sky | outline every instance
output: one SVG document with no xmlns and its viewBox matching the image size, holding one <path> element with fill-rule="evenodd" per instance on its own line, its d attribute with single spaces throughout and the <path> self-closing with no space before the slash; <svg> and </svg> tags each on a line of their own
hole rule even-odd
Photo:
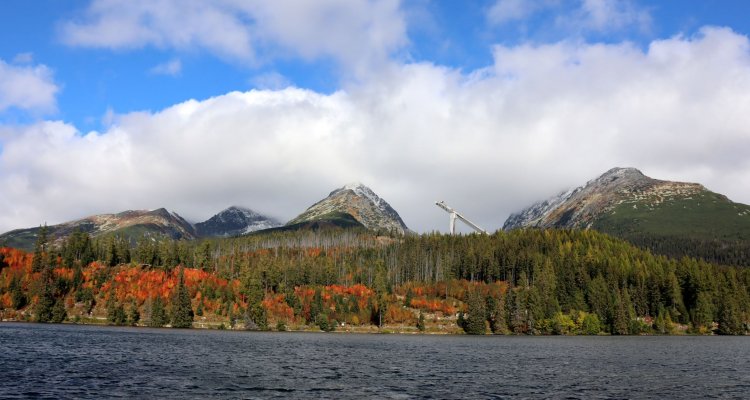
<svg viewBox="0 0 750 400">
<path fill-rule="evenodd" d="M 509 0 L 464 1 L 454 0 L 273 0 L 134 0 L 40 1 L 4 0 L 0 8 L 0 231 L 64 222 L 94 214 L 165 207 L 196 223 L 231 205 L 244 206 L 286 222 L 335 189 L 351 182 L 362 182 L 389 202 L 413 231 L 448 231 L 448 216 L 433 203 L 442 200 L 488 231 L 499 229 L 509 214 L 594 178 L 613 167 L 634 167 L 655 178 L 699 183 L 740 203 L 750 204 L 750 5 L 747 1 Z"/>
</svg>

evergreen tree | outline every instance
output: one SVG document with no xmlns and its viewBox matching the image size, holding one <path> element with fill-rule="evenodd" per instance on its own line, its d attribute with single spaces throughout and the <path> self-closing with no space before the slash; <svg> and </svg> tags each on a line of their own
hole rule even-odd
<svg viewBox="0 0 750 400">
<path fill-rule="evenodd" d="M 491 295 L 486 297 L 486 318 L 489 323 L 490 327 L 490 331 L 493 333 L 499 333 L 503 331 L 504 327 L 504 320 L 502 307 L 498 299 Z"/>
<path fill-rule="evenodd" d="M 165 308 L 160 296 L 156 295 L 150 302 L 151 303 L 150 308 L 151 310 L 149 319 L 148 324 L 149 327 L 160 327 L 165 326 L 168 320 Z"/>
<path fill-rule="evenodd" d="M 320 288 L 316 288 L 313 297 L 311 304 L 310 303 L 309 322 L 313 322 L 317 321 L 317 316 L 323 312 L 323 306 L 322 293 Z"/>
<path fill-rule="evenodd" d="M 322 331 L 326 332 L 330 332 L 334 330 L 335 330 L 335 324 L 333 324 L 329 321 L 328 316 L 324 313 L 322 313 L 317 315 L 316 320 L 316 324 Z"/>
<path fill-rule="evenodd" d="M 482 335 L 486 333 L 486 312 L 485 299 L 477 292 L 469 294 L 468 303 L 468 317 L 465 317 L 465 320 L 463 328 L 467 334 L 476 335 Z"/>
<path fill-rule="evenodd" d="M 105 305 L 107 313 L 107 320 L 110 325 L 124 325 L 125 321 L 125 316 L 124 307 L 116 301 L 114 290 L 110 292 L 109 296 Z"/>
<path fill-rule="evenodd" d="M 19 310 L 27 305 L 27 300 L 22 288 L 21 280 L 18 277 L 14 276 L 11 280 L 9 288 L 9 291 L 11 295 L 11 304 L 14 309 Z"/>
<path fill-rule="evenodd" d="M 698 294 L 695 308 L 693 314 L 693 323 L 696 328 L 704 327 L 709 329 L 714 320 L 714 304 L 710 293 L 703 291 Z"/>
<path fill-rule="evenodd" d="M 718 319 L 718 333 L 722 335 L 741 335 L 745 333 L 745 331 L 739 304 L 735 295 L 726 291 L 723 296 L 720 297 Z"/>
<path fill-rule="evenodd" d="M 406 293 L 403 305 L 406 307 L 411 307 L 411 303 L 413 299 L 413 293 L 411 289 L 412 288 L 408 288 Z"/>
<path fill-rule="evenodd" d="M 244 291 L 247 301 L 247 307 L 244 314 L 245 329 L 250 330 L 268 330 L 268 323 L 266 310 L 262 303 L 265 297 L 265 292 L 262 286 L 261 280 L 255 277 L 250 277 L 246 279 Z"/>
<path fill-rule="evenodd" d="M 53 317 L 52 312 L 55 302 L 53 276 L 53 268 L 48 263 L 43 264 L 42 271 L 40 278 L 40 282 L 42 286 L 40 295 L 38 297 L 38 302 L 35 308 L 37 322 L 51 322 Z"/>
<path fill-rule="evenodd" d="M 417 328 L 420 332 L 424 332 L 426 328 L 425 323 L 425 319 L 424 314 L 420 311 L 418 319 L 416 326 Z"/>
<path fill-rule="evenodd" d="M 179 276 L 179 283 L 172 302 L 172 318 L 171 323 L 173 328 L 191 328 L 193 321 L 193 312 L 189 293 L 184 281 L 184 270 L 181 268 Z"/>
<path fill-rule="evenodd" d="M 48 228 L 45 222 L 45 225 L 40 227 L 35 244 L 34 250 L 34 254 L 32 262 L 32 272 L 41 272 L 43 268 L 47 266 L 48 262 L 47 257 L 46 250 L 48 239 Z"/>
<path fill-rule="evenodd" d="M 375 318 L 374 322 L 380 327 L 383 327 L 384 319 L 389 303 L 387 279 L 387 274 L 382 263 L 377 266 L 373 285 L 376 293 L 376 301 Z"/>
<path fill-rule="evenodd" d="M 138 306 L 135 300 L 132 300 L 130 306 L 128 315 L 127 319 L 127 323 L 134 326 L 138 324 L 141 318 Z"/>
<path fill-rule="evenodd" d="M 57 299 L 52 309 L 51 314 L 50 322 L 56 323 L 60 323 L 64 322 L 67 318 L 67 311 L 66 311 L 63 299 Z"/>
</svg>

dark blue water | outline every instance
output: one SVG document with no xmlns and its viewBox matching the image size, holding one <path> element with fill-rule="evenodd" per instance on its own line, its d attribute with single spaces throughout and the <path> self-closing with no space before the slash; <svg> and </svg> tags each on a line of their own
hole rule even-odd
<svg viewBox="0 0 750 400">
<path fill-rule="evenodd" d="M 608 398 L 750 398 L 750 337 L 495 337 L 382 335 L 292 333 L 271 333 L 0 323 L 0 398 L 38 397 L 59 398 L 94 398 L 111 397 L 134 398 L 380 398 L 562 398 L 585 399 Z"/>
</svg>

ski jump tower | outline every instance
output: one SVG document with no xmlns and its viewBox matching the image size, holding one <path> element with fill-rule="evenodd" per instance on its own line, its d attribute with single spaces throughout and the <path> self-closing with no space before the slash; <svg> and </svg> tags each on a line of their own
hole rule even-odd
<svg viewBox="0 0 750 400">
<path fill-rule="evenodd" d="M 486 231 L 464 217 L 454 209 L 444 203 L 444 201 L 435 202 L 436 205 L 444 210 L 450 214 L 450 231 L 451 235 L 455 235 L 455 220 L 459 219 L 468 225 L 476 231 L 484 234 L 488 234 Z"/>
</svg>

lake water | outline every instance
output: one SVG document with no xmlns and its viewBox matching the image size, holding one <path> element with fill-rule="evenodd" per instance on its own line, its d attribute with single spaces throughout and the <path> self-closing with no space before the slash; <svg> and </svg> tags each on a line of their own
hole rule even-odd
<svg viewBox="0 0 750 400">
<path fill-rule="evenodd" d="M 750 337 L 503 337 L 298 333 L 271 333 L 0 323 L 0 398 L 46 397 L 51 398 L 157 398 L 451 398 L 470 399 L 519 397 L 526 398 L 701 398 L 750 398 Z"/>
</svg>

